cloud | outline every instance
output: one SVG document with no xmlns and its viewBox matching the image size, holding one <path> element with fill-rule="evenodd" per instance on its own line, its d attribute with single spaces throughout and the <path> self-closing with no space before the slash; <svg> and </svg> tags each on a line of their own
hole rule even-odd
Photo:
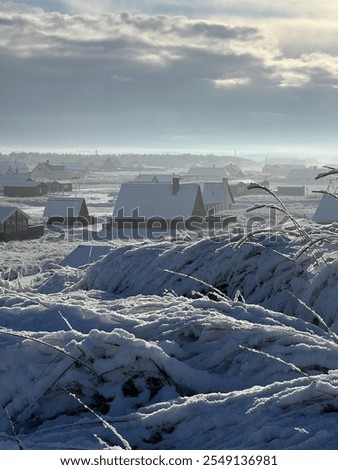
<svg viewBox="0 0 338 470">
<path fill-rule="evenodd" d="M 251 83 L 251 79 L 249 78 L 232 78 L 230 79 L 218 79 L 214 80 L 216 87 L 223 88 L 221 87 L 228 88 L 232 88 L 234 87 L 247 85 Z"/>
<path fill-rule="evenodd" d="M 335 59 L 330 56 L 309 55 L 307 60 L 302 56 L 296 59 L 284 58 L 276 39 L 269 33 L 251 25 L 235 25 L 198 20 L 189 20 L 185 17 L 134 15 L 129 14 L 90 16 L 84 14 L 72 16 L 55 13 L 45 13 L 39 9 L 30 10 L 25 7 L 14 6 L 12 10 L 7 4 L 0 6 L 0 21 L 1 27 L 0 44 L 4 54 L 20 59 L 30 58 L 48 62 L 53 56 L 58 64 L 63 63 L 68 69 L 70 65 L 68 59 L 73 58 L 77 61 L 84 60 L 110 72 L 109 77 L 130 77 L 129 71 L 134 68 L 140 73 L 140 63 L 147 67 L 175 69 L 175 64 L 191 78 L 210 78 L 218 87 L 221 82 L 235 85 L 257 81 L 261 78 L 275 80 L 280 74 L 282 83 L 294 73 L 295 76 L 307 75 L 314 71 L 316 61 L 320 61 L 318 68 L 327 70 L 327 76 L 334 75 L 336 70 Z M 113 70 L 116 66 L 123 69 L 118 74 Z M 299 78 L 299 83 L 307 83 L 309 80 Z M 269 77 L 270 67 L 273 71 Z"/>
<path fill-rule="evenodd" d="M 100 3 L 103 13 L 62 14 L 10 3 L 0 3 L 0 129 L 0 137 L 4 139 L 9 132 L 8 120 L 11 115 L 13 128 L 21 129 L 20 135 L 44 135 L 55 138 L 52 133 L 71 139 L 71 129 L 75 138 L 87 139 L 95 134 L 95 138 L 123 140 L 123 136 L 136 140 L 175 136 L 196 136 L 200 139 L 222 139 L 225 126 L 231 135 L 238 135 L 243 127 L 254 136 L 266 125 L 267 131 L 280 126 L 288 127 L 296 118 L 298 127 L 303 117 L 308 122 L 313 101 L 307 92 L 325 88 L 324 101 L 329 116 L 336 116 L 330 93 L 335 93 L 338 81 L 338 58 L 332 53 L 312 51 L 296 55 L 286 55 L 274 33 L 252 22 L 232 23 L 212 20 L 190 19 L 184 16 L 133 14 L 124 12 L 120 14 L 104 12 L 109 2 Z M 80 7 L 80 2 L 72 2 L 73 8 Z"/>
<path fill-rule="evenodd" d="M 328 54 L 318 53 L 303 54 L 296 58 L 289 58 L 284 56 L 274 36 L 259 28 L 247 25 L 232 25 L 199 20 L 189 20 L 184 17 L 153 16 L 128 14 L 95 16 L 79 15 L 71 16 L 54 13 L 45 13 L 39 9 L 30 10 L 16 6 L 12 10 L 6 5 L 0 7 L 0 21 L 1 27 L 0 43 L 3 52 L 18 58 L 29 58 L 49 61 L 53 56 L 58 64 L 62 63 L 68 69 L 72 65 L 68 62 L 72 57 L 77 61 L 83 60 L 100 68 L 116 81 L 126 81 L 125 76 L 130 81 L 130 69 L 142 73 L 140 65 L 156 69 L 166 67 L 183 77 L 184 73 L 187 78 L 194 79 L 209 78 L 218 88 L 269 81 L 281 86 L 305 86 L 310 83 L 331 86 L 336 86 L 337 74 L 337 57 Z M 113 71 L 117 68 L 122 68 L 122 73 Z M 319 84 L 319 75 L 322 80 Z"/>
</svg>

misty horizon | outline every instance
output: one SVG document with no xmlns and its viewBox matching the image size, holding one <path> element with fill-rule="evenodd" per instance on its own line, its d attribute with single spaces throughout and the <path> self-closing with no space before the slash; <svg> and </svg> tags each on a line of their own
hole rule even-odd
<svg viewBox="0 0 338 470">
<path fill-rule="evenodd" d="M 309 1 L 305 10 L 297 4 L 287 5 L 282 1 L 275 2 L 273 6 L 262 0 L 239 5 L 231 0 L 220 3 L 214 0 L 205 5 L 197 1 L 193 8 L 186 2 L 137 2 L 130 0 L 125 2 L 57 0 L 48 3 L 37 0 L 0 2 L 0 49 L 1 71 L 0 152 L 23 150 L 83 152 L 189 152 L 251 155 L 260 154 L 321 157 L 336 156 L 338 116 L 336 97 L 338 85 L 338 64 L 333 33 L 338 22 L 338 9 Z"/>
</svg>

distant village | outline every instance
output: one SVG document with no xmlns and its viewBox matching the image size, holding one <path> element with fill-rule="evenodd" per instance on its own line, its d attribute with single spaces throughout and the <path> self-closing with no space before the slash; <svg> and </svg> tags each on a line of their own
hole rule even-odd
<svg viewBox="0 0 338 470">
<path fill-rule="evenodd" d="M 314 185 L 326 189 L 327 180 L 315 179 L 318 174 L 328 170 L 322 167 L 293 159 L 276 161 L 271 165 L 266 159 L 264 163 L 234 156 L 191 155 L 97 155 L 83 155 L 23 153 L 11 153 L 0 157 L 0 241 L 22 240 L 41 237 L 47 229 L 57 224 L 72 228 L 76 224 L 87 227 L 97 223 L 96 213 L 90 214 L 84 197 L 78 197 L 78 189 L 95 185 L 99 182 L 106 185 L 118 185 L 118 192 L 103 227 L 107 231 L 126 228 L 144 228 L 158 230 L 176 229 L 180 227 L 204 227 L 206 223 L 226 226 L 223 221 L 236 220 L 236 205 L 242 197 L 257 193 L 260 189 L 247 189 L 252 181 L 273 189 L 277 195 L 297 198 L 305 197 Z M 323 194 L 314 217 L 315 222 L 328 223 L 338 219 L 338 201 Z M 27 207 L 34 198 L 44 198 L 44 209 L 41 223 L 30 224 L 29 215 L 18 206 L 18 201 L 27 201 Z"/>
</svg>

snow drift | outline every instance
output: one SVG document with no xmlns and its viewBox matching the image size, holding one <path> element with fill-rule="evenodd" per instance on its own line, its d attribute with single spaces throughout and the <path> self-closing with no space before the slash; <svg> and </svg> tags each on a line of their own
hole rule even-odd
<svg viewBox="0 0 338 470">
<path fill-rule="evenodd" d="M 9 326 L 1 328 L 1 380 L 7 385 L 0 391 L 0 403 L 4 411 L 0 420 L 0 447 L 5 449 L 21 447 L 31 449 L 97 449 L 129 446 L 134 449 L 204 448 L 208 449 L 245 448 L 329 448 L 335 445 L 335 414 L 338 409 L 338 379 L 335 369 L 338 359 L 338 347 L 332 337 L 319 328 L 297 319 L 256 306 L 224 301 L 214 301 L 207 298 L 189 299 L 168 294 L 163 296 L 139 296 L 100 302 L 89 294 L 77 294 L 68 298 L 68 308 L 64 306 L 62 295 L 54 297 L 52 303 L 40 294 L 32 297 L 31 303 L 18 294 L 14 302 L 11 296 L 2 295 L 1 323 Z M 14 330 L 15 320 L 6 315 L 6 303 L 13 314 L 25 319 L 25 330 Z M 42 331 L 45 323 L 50 331 Z"/>
<path fill-rule="evenodd" d="M 269 239 L 259 237 L 241 240 L 239 236 L 221 240 L 165 241 L 117 247 L 100 260 L 80 269 L 60 266 L 39 274 L 38 282 L 11 281 L 0 280 L 0 374 L 2 386 L 0 392 L 0 449 L 108 449 L 121 448 L 144 449 L 337 449 L 338 375 L 337 299 L 334 294 L 337 274 L 337 250 L 334 225 L 320 232 L 309 226 L 311 240 L 306 243 L 295 230 L 284 231 Z"/>
<path fill-rule="evenodd" d="M 80 286 L 86 289 L 100 289 L 119 296 L 143 294 L 155 294 L 160 295 L 169 290 L 177 294 L 191 297 L 199 293 L 214 293 L 220 291 L 230 298 L 235 298 L 238 290 L 247 302 L 262 305 L 268 308 L 291 315 L 296 315 L 310 322 L 318 322 L 318 314 L 334 331 L 338 332 L 336 313 L 338 309 L 338 299 L 334 292 L 338 274 L 338 246 L 334 225 L 324 233 L 309 225 L 308 229 L 310 242 L 305 243 L 296 231 L 290 230 L 275 234 L 271 237 L 260 236 L 242 243 L 238 237 L 216 241 L 208 238 L 191 242 L 177 242 L 147 243 L 140 246 L 130 245 L 118 248 L 90 267 L 86 272 Z"/>
</svg>

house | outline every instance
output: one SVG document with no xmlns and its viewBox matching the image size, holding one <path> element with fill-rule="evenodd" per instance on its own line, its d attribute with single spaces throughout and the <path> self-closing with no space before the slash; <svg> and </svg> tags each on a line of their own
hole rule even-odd
<svg viewBox="0 0 338 470">
<path fill-rule="evenodd" d="M 306 166 L 302 164 L 298 164 L 286 163 L 279 162 L 277 163 L 273 163 L 265 164 L 262 169 L 261 174 L 263 175 L 271 181 L 278 181 L 285 180 L 288 176 L 288 172 L 295 170 L 300 170 L 306 169 Z"/>
<path fill-rule="evenodd" d="M 304 196 L 306 191 L 305 190 L 305 186 L 278 186 L 277 189 L 277 195 L 280 196 Z"/>
<path fill-rule="evenodd" d="M 88 165 L 88 169 L 92 172 L 110 172 L 119 171 L 121 167 L 120 163 L 119 161 L 114 159 L 114 160 L 110 157 L 106 158 L 104 162 L 101 157 L 98 156 L 96 160 L 94 161 L 90 161 Z"/>
<path fill-rule="evenodd" d="M 65 167 L 65 171 L 68 176 L 66 179 L 70 179 L 74 180 L 83 178 L 90 172 L 89 167 L 87 163 L 83 161 L 76 161 L 74 162 L 66 162 Z"/>
<path fill-rule="evenodd" d="M 229 181 L 229 185 L 232 195 L 235 199 L 242 196 L 255 195 L 259 194 L 263 194 L 263 190 L 259 188 L 257 188 L 247 189 L 250 184 L 254 183 L 252 180 L 248 179 L 244 179 L 242 180 L 233 180 Z M 261 181 L 259 184 L 266 187 L 269 187 L 269 182 L 267 181 Z"/>
<path fill-rule="evenodd" d="M 24 162 L 12 161 L 0 161 L 0 174 L 3 175 L 13 176 L 17 175 L 21 175 L 26 176 L 29 174 L 29 170 L 27 166 Z"/>
<path fill-rule="evenodd" d="M 249 191 L 248 186 L 251 182 L 252 184 L 252 180 L 247 179 L 244 179 L 240 180 L 235 180 L 229 181 L 229 185 L 231 193 L 234 198 L 239 198 L 237 197 L 245 196 L 249 194 L 253 194 L 254 193 L 252 192 L 256 190 L 250 190 Z"/>
<path fill-rule="evenodd" d="M 48 192 L 51 193 L 57 193 L 72 192 L 73 186 L 72 182 L 64 182 L 53 181 L 49 182 L 46 182 L 48 188 Z"/>
<path fill-rule="evenodd" d="M 48 188 L 47 184 L 43 182 L 26 180 L 27 181 L 19 181 L 15 183 L 9 184 L 4 184 L 4 197 L 38 197 L 46 195 L 48 192 Z"/>
<path fill-rule="evenodd" d="M 214 165 L 210 167 L 206 167 L 198 166 L 192 167 L 186 172 L 184 176 L 185 180 L 202 181 L 221 181 L 225 178 L 230 178 L 229 172 L 228 172 L 225 167 L 218 167 Z"/>
<path fill-rule="evenodd" d="M 106 172 L 113 171 L 117 171 L 118 169 L 118 165 L 109 157 L 108 157 L 103 164 L 101 168 L 102 171 L 108 171 Z"/>
<path fill-rule="evenodd" d="M 21 175 L 10 176 L 6 175 L 0 175 L 0 193 L 3 194 L 4 192 L 4 186 L 15 186 L 16 183 L 21 183 L 27 181 L 32 181 L 31 179 Z"/>
<path fill-rule="evenodd" d="M 139 183 L 131 182 L 123 183 L 119 192 L 113 214 L 113 221 L 116 223 L 130 223 L 133 227 L 134 224 L 146 226 L 151 225 L 156 221 L 164 222 L 167 224 L 175 220 L 183 221 L 195 217 L 205 217 L 206 212 L 201 189 L 199 183 L 186 183 L 180 184 L 179 178 L 173 178 L 171 183 Z"/>
<path fill-rule="evenodd" d="M 231 210 L 234 199 L 230 190 L 229 184 L 227 178 L 223 178 L 222 182 L 200 182 L 201 189 L 206 211 L 208 215 L 214 215 L 218 212 L 227 210 Z"/>
<path fill-rule="evenodd" d="M 38 179 L 44 181 L 67 180 L 71 179 L 71 174 L 67 170 L 65 165 L 63 164 L 54 165 L 49 163 L 49 159 L 46 162 L 38 163 L 34 169 L 31 172 L 30 176 L 34 179 Z"/>
<path fill-rule="evenodd" d="M 317 223 L 324 224 L 329 224 L 334 222 L 338 222 L 338 199 L 332 195 L 328 194 L 324 194 L 320 200 L 312 220 Z M 337 194 L 334 195 L 337 196 Z"/>
<path fill-rule="evenodd" d="M 86 226 L 95 223 L 95 218 L 89 214 L 85 199 L 78 197 L 70 198 L 72 197 L 49 197 L 44 210 L 43 217 L 47 217 L 47 224 L 59 223 L 67 225 L 82 224 L 80 225 Z"/>
<path fill-rule="evenodd" d="M 44 225 L 36 225 L 30 226 L 28 222 L 29 218 L 27 214 L 16 207 L 12 206 L 0 206 L 0 241 L 4 241 L 19 240 L 27 239 L 38 238 L 42 236 L 44 232 Z"/>
<path fill-rule="evenodd" d="M 238 179 L 242 178 L 246 178 L 246 176 L 239 166 L 232 163 L 225 165 L 225 168 L 231 178 Z"/>
<path fill-rule="evenodd" d="M 177 178 L 182 179 L 179 175 L 166 173 L 141 173 L 135 178 L 134 182 L 143 183 L 171 183 L 173 178 Z"/>
<path fill-rule="evenodd" d="M 305 168 L 295 168 L 288 171 L 287 177 L 288 183 L 294 185 L 323 185 L 323 179 L 315 179 L 318 174 L 323 172 L 327 172 L 327 168 L 313 167 L 307 167 Z"/>
</svg>

